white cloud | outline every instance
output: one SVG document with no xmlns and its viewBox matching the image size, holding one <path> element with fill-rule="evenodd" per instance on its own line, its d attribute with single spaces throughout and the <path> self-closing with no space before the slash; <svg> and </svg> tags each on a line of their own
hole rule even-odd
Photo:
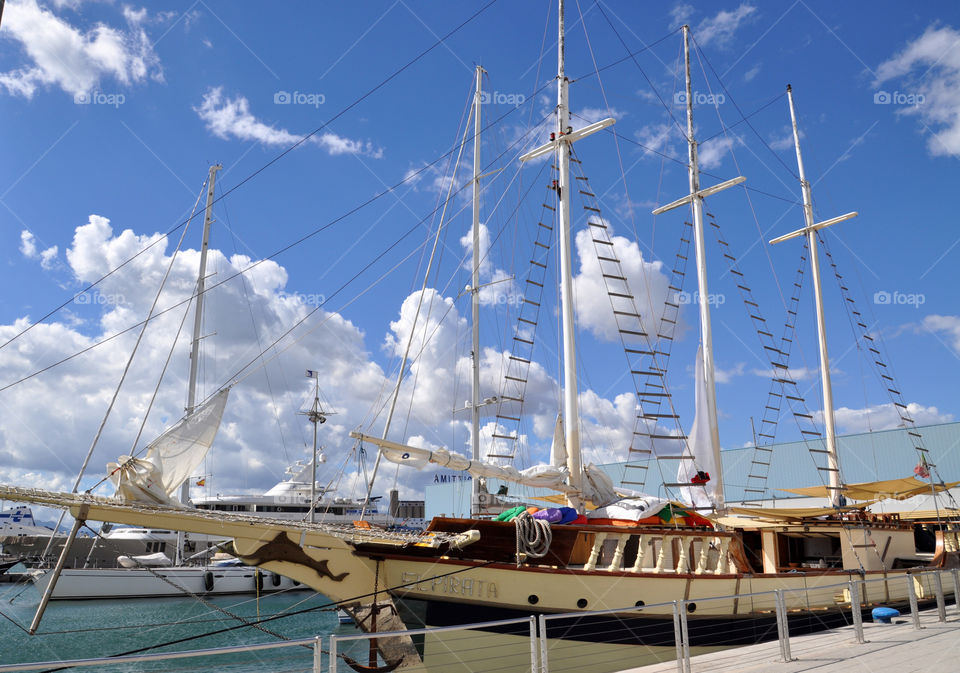
<svg viewBox="0 0 960 673">
<path fill-rule="evenodd" d="M 950 345 L 957 354 L 960 355 L 960 316 L 956 316 L 938 315 L 934 314 L 925 317 L 922 323 L 922 327 L 930 332 L 939 333 L 943 333 L 949 341 Z"/>
<path fill-rule="evenodd" d="M 670 11 L 670 15 L 673 26 L 680 26 L 688 23 L 695 11 L 693 5 L 681 2 L 673 6 Z"/>
<path fill-rule="evenodd" d="M 858 409 L 853 409 L 842 407 L 835 409 L 834 414 L 837 426 L 840 432 L 847 434 L 894 429 L 902 425 L 899 413 L 892 403 L 886 403 Z M 908 403 L 906 412 L 907 416 L 915 421 L 917 425 L 928 425 L 949 422 L 953 421 L 953 415 L 946 413 L 941 413 L 935 406 L 925 406 L 915 403 Z M 823 423 L 823 411 L 817 411 L 813 413 L 816 423 Z"/>
<path fill-rule="evenodd" d="M 721 165 L 724 156 L 731 151 L 735 143 L 734 137 L 718 137 L 704 143 L 699 148 L 698 155 L 699 165 L 702 169 L 711 170 Z"/>
<path fill-rule="evenodd" d="M 715 367 L 715 381 L 719 384 L 723 384 L 730 383 L 735 378 L 744 374 L 745 370 L 745 363 L 738 363 L 731 368 L 725 369 Z"/>
<path fill-rule="evenodd" d="M 760 71 L 762 67 L 762 64 L 758 62 L 743 75 L 744 82 L 749 82 L 753 80 Z"/>
<path fill-rule="evenodd" d="M 21 230 L 21 238 L 20 251 L 27 259 L 39 259 L 41 263 L 42 268 L 50 270 L 53 267 L 57 259 L 58 253 L 58 246 L 55 245 L 38 252 L 35 236 L 28 230 Z"/>
<path fill-rule="evenodd" d="M 735 33 L 744 22 L 752 17 L 756 11 L 756 7 L 746 4 L 742 4 L 736 9 L 731 11 L 723 10 L 713 17 L 703 20 L 695 30 L 694 35 L 701 48 L 713 43 L 720 47 L 727 47 L 733 39 Z"/>
<path fill-rule="evenodd" d="M 573 116 L 577 119 L 586 124 L 594 123 L 611 117 L 619 121 L 628 113 L 612 108 L 605 108 L 589 107 L 578 110 Z"/>
<path fill-rule="evenodd" d="M 255 141 L 265 145 L 278 146 L 289 146 L 301 140 L 301 136 L 263 122 L 256 118 L 251 111 L 248 99 L 239 95 L 233 98 L 224 97 L 221 86 L 209 90 L 204 96 L 200 106 L 194 108 L 209 130 L 218 137 L 226 140 L 235 139 L 246 141 Z M 331 132 L 323 132 L 311 136 L 308 142 L 323 148 L 331 155 L 348 154 L 357 154 L 382 159 L 383 149 L 374 146 L 372 142 L 349 139 Z"/>
<path fill-rule="evenodd" d="M 600 263 L 589 231 L 585 229 L 576 233 L 575 239 L 576 251 L 579 261 L 579 268 L 574 278 L 574 288 L 576 300 L 576 312 L 580 327 L 590 330 L 596 337 L 609 341 L 617 341 L 619 337 L 618 327 L 610 302 Z M 655 328 L 663 312 L 664 302 L 668 295 L 669 278 L 660 261 L 646 262 L 637 243 L 621 236 L 611 236 L 613 248 L 643 321 L 647 334 L 656 334 Z"/>
<path fill-rule="evenodd" d="M 657 153 L 671 155 L 673 154 L 669 145 L 671 141 L 678 132 L 676 126 L 671 122 L 665 122 L 663 123 L 652 123 L 643 126 L 635 132 L 635 138 L 643 147 L 645 154 Z"/>
<path fill-rule="evenodd" d="M 934 155 L 960 156 L 960 31 L 948 26 L 938 27 L 931 26 L 918 38 L 910 43 L 895 56 L 881 64 L 876 70 L 875 87 L 891 88 L 886 84 L 899 81 L 900 91 L 887 92 L 887 100 L 899 113 L 918 117 L 930 135 L 927 141 L 928 150 Z M 893 99 L 893 95 L 902 95 L 908 106 Z"/>
<path fill-rule="evenodd" d="M 37 255 L 37 250 L 34 235 L 28 230 L 21 230 L 21 241 L 20 250 L 23 255 L 28 258 L 35 258 Z"/>
<path fill-rule="evenodd" d="M 511 303 L 515 304 L 520 301 L 518 291 L 510 273 L 500 268 L 494 268 L 490 251 L 491 244 L 489 231 L 486 225 L 481 223 L 478 228 L 480 259 L 480 299 L 481 305 L 488 306 L 499 304 Z M 461 237 L 460 242 L 466 253 L 463 267 L 472 271 L 473 265 L 472 255 L 473 251 L 473 239 L 472 232 L 468 232 Z"/>
<path fill-rule="evenodd" d="M 304 368 L 322 371 L 321 392 L 338 413 L 320 428 L 330 470 L 339 466 L 355 447 L 348 431 L 358 427 L 380 434 L 387 397 L 396 379 L 368 352 L 367 335 L 341 315 L 320 310 L 293 334 L 300 341 L 234 387 L 219 435 L 203 469 L 214 492 L 257 492 L 274 485 L 290 461 L 307 456 L 311 429 L 297 412 L 310 404 L 312 383 L 300 377 Z M 0 482 L 60 489 L 69 485 L 113 393 L 136 337 L 133 331 L 0 394 Z M 469 330 L 453 299 L 428 288 L 424 294 L 408 375 L 402 385 L 390 438 L 468 452 L 469 416 L 451 413 L 470 398 Z M 60 321 L 40 324 L 0 351 L 1 386 L 16 380 L 143 319 L 170 261 L 169 242 L 163 240 L 103 281 L 96 293 L 76 302 Z M 205 308 L 201 398 L 232 378 L 240 365 L 255 359 L 261 344 L 269 344 L 312 308 L 309 296 L 291 291 L 286 268 L 267 260 L 245 275 L 210 290 Z M 189 337 L 176 338 L 184 306 L 152 321 L 94 457 L 86 488 L 97 482 L 107 461 L 129 452 L 157 380 L 159 367 L 176 341 L 171 363 L 143 436 L 146 442 L 182 414 L 188 362 Z M 104 216 L 91 215 L 65 247 L 64 265 L 79 285 L 95 280 L 155 240 L 158 235 L 117 228 Z M 633 391 L 621 392 L 609 399 L 585 388 L 581 395 L 585 458 L 596 461 L 622 458 L 635 424 L 636 406 Z M 559 385 L 543 366 L 534 361 L 525 373 L 524 424 L 519 429 L 518 468 L 545 459 L 553 432 Z M 188 248 L 179 253 L 158 306 L 162 310 L 192 295 L 200 253 Z M 411 333 L 420 292 L 407 296 L 384 336 L 374 335 L 396 365 Z M 480 356 L 482 397 L 503 396 L 509 352 L 484 347 Z M 518 426 L 494 418 L 497 412 L 515 416 L 514 402 L 484 406 L 481 435 L 483 451 L 504 449 L 492 435 L 518 432 Z M 229 256 L 214 248 L 209 251 L 208 268 L 218 282 L 249 266 L 252 260 L 241 255 Z M 402 469 L 398 484 L 403 498 L 415 496 L 432 480 L 434 472 Z M 338 495 L 363 494 L 362 471 L 350 460 Z M 0 344 L 25 329 L 28 318 L 0 326 Z M 621 241 L 634 272 L 640 254 Z M 378 494 L 393 484 L 390 478 L 377 485 Z M 52 399 L 69 399 L 67 406 L 43 403 Z"/>
<path fill-rule="evenodd" d="M 58 256 L 58 246 L 54 245 L 44 250 L 40 253 L 40 259 L 42 268 L 49 270 L 54 266 Z"/>
<path fill-rule="evenodd" d="M 162 68 L 149 38 L 141 25 L 146 10 L 135 11 L 125 6 L 123 12 L 128 25 L 124 29 L 100 23 L 85 31 L 37 4 L 37 0 L 17 0 L 6 3 L 3 20 L 4 33 L 19 43 L 25 52 L 26 62 L 19 68 L 0 74 L 0 84 L 11 94 L 31 99 L 39 87 L 57 86 L 72 96 L 89 92 L 97 87 L 103 78 L 110 77 L 122 86 L 138 83 L 148 78 L 163 80 Z"/>
</svg>

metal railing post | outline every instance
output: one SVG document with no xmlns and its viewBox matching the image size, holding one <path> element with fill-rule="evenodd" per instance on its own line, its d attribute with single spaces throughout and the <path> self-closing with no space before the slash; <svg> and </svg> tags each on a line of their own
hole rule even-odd
<svg viewBox="0 0 960 673">
<path fill-rule="evenodd" d="M 329 673 L 336 673 L 337 665 L 337 639 L 335 635 L 330 635 L 329 661 L 329 665 L 328 669 Z"/>
<path fill-rule="evenodd" d="M 787 613 L 784 595 L 784 590 L 775 590 L 776 614 L 776 619 L 778 634 L 778 638 L 782 661 L 787 662 L 792 661 L 789 638 L 789 626 L 787 618 Z"/>
<path fill-rule="evenodd" d="M 682 642 L 683 666 L 684 673 L 691 673 L 691 667 L 689 641 L 689 636 L 687 612 L 688 601 L 681 601 L 680 618 Z"/>
<path fill-rule="evenodd" d="M 674 629 L 677 669 L 678 673 L 685 673 L 685 669 L 683 659 L 683 642 L 681 624 L 681 613 L 679 601 L 673 601 L 673 613 Z"/>
<path fill-rule="evenodd" d="M 960 613 L 960 570 L 954 568 L 951 572 L 953 577 L 954 591 L 954 595 L 955 607 L 959 615 Z"/>
<path fill-rule="evenodd" d="M 546 616 L 544 615 L 539 615 L 540 639 L 540 649 L 541 673 L 549 673 L 548 652 L 547 631 Z"/>
<path fill-rule="evenodd" d="M 531 673 L 537 673 L 535 672 L 545 673 L 545 669 L 540 665 L 538 665 L 538 658 L 537 654 L 538 650 L 537 627 L 537 618 L 532 614 L 529 619 L 530 650 L 531 658 Z"/>
<path fill-rule="evenodd" d="M 938 616 L 938 622 L 946 622 L 946 610 L 945 599 L 941 575 L 941 570 L 934 571 L 934 578 L 936 599 Z"/>
<path fill-rule="evenodd" d="M 322 640 L 321 636 L 317 636 L 314 641 L 313 650 L 313 673 L 322 673 Z"/>
<path fill-rule="evenodd" d="M 866 642 L 864 636 L 861 608 L 860 589 L 860 580 L 851 577 L 849 581 L 849 586 L 851 610 L 852 621 L 854 628 L 856 643 L 863 644 Z"/>
<path fill-rule="evenodd" d="M 915 629 L 919 630 L 921 629 L 916 591 L 914 583 L 914 575 L 909 573 L 906 577 L 908 588 L 908 594 L 913 625 Z"/>
</svg>

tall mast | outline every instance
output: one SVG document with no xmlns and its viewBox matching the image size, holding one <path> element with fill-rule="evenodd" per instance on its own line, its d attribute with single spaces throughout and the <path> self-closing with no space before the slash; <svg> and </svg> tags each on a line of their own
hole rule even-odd
<svg viewBox="0 0 960 673">
<path fill-rule="evenodd" d="M 201 249 L 200 254 L 200 263 L 196 295 L 196 305 L 193 329 L 186 415 L 192 414 L 195 408 L 199 358 L 199 347 L 201 338 L 202 320 L 202 314 L 204 299 L 206 267 L 210 230 L 213 221 L 212 212 L 212 206 L 214 201 L 216 173 L 223 168 L 221 164 L 210 166 L 209 172 L 207 196 Z"/>
<path fill-rule="evenodd" d="M 572 277 L 572 256 L 569 181 L 570 154 L 571 148 L 565 143 L 558 144 L 558 196 L 560 211 L 560 229 L 559 233 L 562 317 L 565 444 L 571 486 L 580 487 L 582 479 L 582 469 L 580 451 L 578 390 L 576 364 L 576 342 Z M 565 74 L 564 1 L 560 0 L 559 5 L 557 137 L 561 139 L 569 127 L 569 84 Z"/>
<path fill-rule="evenodd" d="M 580 451 L 578 394 L 576 363 L 576 341 L 572 276 L 572 237 L 570 211 L 569 174 L 571 145 L 575 142 L 615 123 L 614 119 L 608 118 L 574 131 L 569 123 L 569 83 L 564 74 L 565 49 L 564 26 L 564 0 L 559 0 L 558 25 L 558 85 L 557 130 L 548 143 L 522 156 L 520 161 L 527 161 L 550 154 L 556 153 L 558 170 L 557 186 L 559 207 L 559 245 L 561 288 L 561 309 L 563 350 L 564 434 L 570 485 L 579 491 L 582 487 L 582 469 Z M 578 494 L 567 495 L 570 506 L 581 507 L 581 499 Z"/>
<path fill-rule="evenodd" d="M 700 322 L 700 336 L 703 358 L 703 374 L 709 431 L 710 451 L 718 468 L 711 477 L 715 485 L 714 505 L 721 512 L 724 508 L 723 477 L 721 463 L 712 336 L 703 223 L 703 197 L 699 196 L 700 184 L 698 161 L 698 148 L 694 133 L 693 112 L 693 99 L 689 41 L 690 26 L 683 25 L 686 90 L 686 106 L 690 193 L 695 196 L 691 201 L 697 270 Z"/>
<path fill-rule="evenodd" d="M 715 493 L 712 502 L 719 513 L 725 510 L 722 464 L 719 435 L 714 362 L 705 247 L 703 228 L 703 201 L 705 197 L 744 182 L 745 177 L 738 177 L 701 190 L 698 162 L 698 147 L 695 137 L 693 118 L 693 99 L 690 53 L 690 29 L 687 24 L 683 27 L 688 155 L 689 195 L 652 212 L 657 215 L 689 203 L 692 212 L 697 269 L 700 327 L 706 411 L 709 430 L 709 450 L 716 468 L 711 476 Z"/>
<path fill-rule="evenodd" d="M 811 185 L 806 178 L 799 139 L 799 134 L 792 93 L 792 87 L 788 84 L 787 93 L 798 166 L 799 178 L 801 184 L 805 227 L 794 232 L 772 240 L 771 244 L 777 243 L 802 235 L 806 235 L 813 282 L 818 332 L 821 378 L 828 467 L 819 469 L 828 471 L 831 506 L 838 507 L 841 503 L 842 488 L 839 459 L 836 444 L 836 434 L 828 351 L 825 328 L 825 320 L 818 254 L 816 231 L 841 221 L 857 216 L 856 212 L 848 213 L 839 217 L 816 224 L 813 217 Z"/>
<path fill-rule="evenodd" d="M 222 169 L 222 165 L 218 164 L 210 167 L 208 177 L 208 184 L 205 214 L 200 256 L 200 262 L 196 293 L 196 307 L 193 327 L 187 402 L 185 411 L 187 416 L 192 414 L 196 405 L 196 393 L 199 359 L 199 348 L 201 339 L 202 317 L 205 289 L 206 266 L 211 224 L 213 223 L 212 209 L 215 193 L 216 172 Z M 183 558 L 184 532 L 178 531 L 177 536 L 176 565 L 182 564 Z M 179 498 L 181 503 L 186 504 L 189 500 L 189 478 L 181 485 Z"/>
<path fill-rule="evenodd" d="M 479 331 L 480 311 L 480 188 L 479 184 L 481 165 L 480 161 L 481 101 L 483 67 L 476 65 L 476 84 L 474 106 L 474 119 L 475 123 L 473 169 L 473 188 L 472 192 L 473 206 L 472 234 L 473 246 L 471 289 L 472 329 L 472 399 L 471 403 L 472 443 L 472 460 L 480 461 L 480 410 L 481 406 L 480 391 L 480 335 Z M 480 480 L 475 478 L 472 482 L 471 514 L 475 512 L 479 502 Z"/>
</svg>

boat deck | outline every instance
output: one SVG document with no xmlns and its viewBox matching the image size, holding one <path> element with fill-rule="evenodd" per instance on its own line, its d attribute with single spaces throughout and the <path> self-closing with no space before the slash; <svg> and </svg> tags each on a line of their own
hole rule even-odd
<svg viewBox="0 0 960 673">
<path fill-rule="evenodd" d="M 920 612 L 921 631 L 914 629 L 909 613 L 898 618 L 891 624 L 863 623 L 865 644 L 857 644 L 852 626 L 821 633 L 790 638 L 792 662 L 781 662 L 778 641 L 721 651 L 692 657 L 690 673 L 794 673 L 809 671 L 820 673 L 848 673 L 852 671 L 896 671 L 900 673 L 926 673 L 958 670 L 957 658 L 960 653 L 960 619 L 956 606 L 947 605 L 947 622 L 938 622 L 936 609 Z M 678 669 L 676 660 L 654 665 L 628 669 L 619 673 L 676 673 Z"/>
</svg>

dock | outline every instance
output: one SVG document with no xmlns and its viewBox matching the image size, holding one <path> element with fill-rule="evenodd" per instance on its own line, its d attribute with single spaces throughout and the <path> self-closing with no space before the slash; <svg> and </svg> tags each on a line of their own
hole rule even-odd
<svg viewBox="0 0 960 673">
<path fill-rule="evenodd" d="M 782 661 L 779 643 L 775 641 L 691 657 L 688 673 L 797 673 L 807 671 L 822 673 L 848 673 L 852 671 L 868 672 L 886 670 L 902 673 L 931 673 L 960 670 L 960 616 L 956 605 L 948 605 L 946 622 L 939 622 L 937 609 L 919 612 L 921 629 L 916 629 L 909 613 L 893 620 L 893 624 L 863 623 L 865 643 L 857 643 L 853 626 L 807 635 L 790 638 L 792 661 Z M 663 663 L 624 670 L 619 673 L 678 673 L 681 669 L 675 660 Z"/>
</svg>

